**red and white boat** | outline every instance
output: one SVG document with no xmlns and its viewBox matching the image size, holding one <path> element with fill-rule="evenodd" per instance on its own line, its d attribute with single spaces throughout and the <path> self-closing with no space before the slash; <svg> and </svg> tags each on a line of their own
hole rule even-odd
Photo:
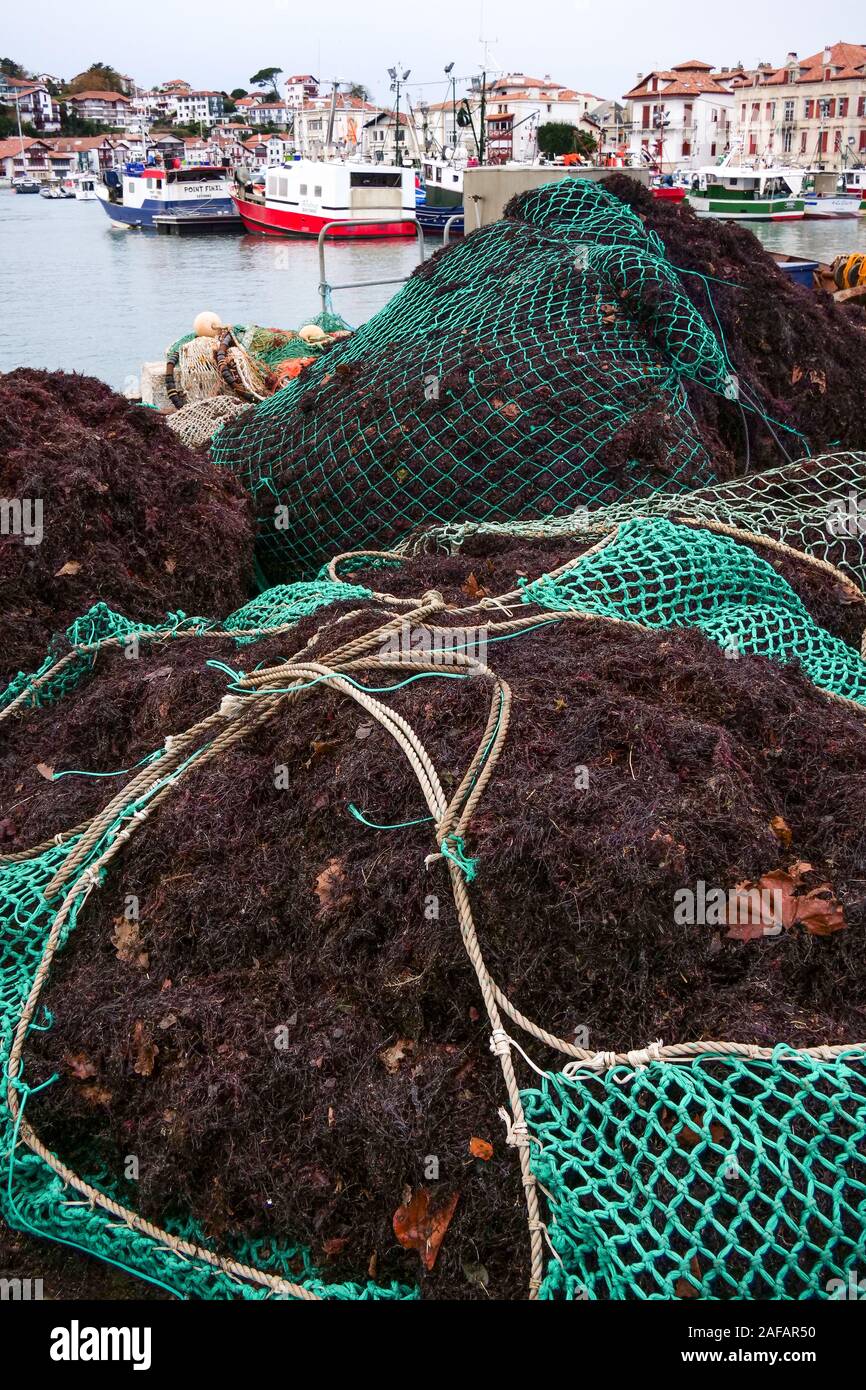
<svg viewBox="0 0 866 1390">
<path fill-rule="evenodd" d="M 416 217 L 415 174 L 413 169 L 383 164 L 298 160 L 288 165 L 268 168 L 263 193 L 246 187 L 232 198 L 247 231 L 265 236 L 300 236 L 317 237 L 326 224 L 345 222 L 352 225 L 330 227 L 327 236 L 336 238 L 397 237 L 416 235 Z"/>
</svg>

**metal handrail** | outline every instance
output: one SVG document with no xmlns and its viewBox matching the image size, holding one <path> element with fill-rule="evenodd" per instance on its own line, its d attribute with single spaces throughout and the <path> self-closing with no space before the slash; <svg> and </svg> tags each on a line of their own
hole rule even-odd
<svg viewBox="0 0 866 1390">
<path fill-rule="evenodd" d="M 452 225 L 459 221 L 463 221 L 465 228 L 464 213 L 458 213 L 448 217 L 444 226 L 443 233 L 443 246 L 448 246 L 450 243 L 450 233 Z"/>
<path fill-rule="evenodd" d="M 328 312 L 328 297 L 332 291 L 350 288 L 385 285 L 403 284 L 409 276 L 377 280 L 369 280 L 329 285 L 326 278 L 325 257 L 325 240 L 327 232 L 333 227 L 362 226 L 379 225 L 384 219 L 380 217 L 367 219 L 344 219 L 331 221 L 324 224 L 318 235 L 319 273 L 320 277 L 319 290 L 323 313 Z M 416 220 L 415 225 L 418 244 L 420 252 L 419 264 L 424 262 L 426 253 L 423 229 Z"/>
</svg>

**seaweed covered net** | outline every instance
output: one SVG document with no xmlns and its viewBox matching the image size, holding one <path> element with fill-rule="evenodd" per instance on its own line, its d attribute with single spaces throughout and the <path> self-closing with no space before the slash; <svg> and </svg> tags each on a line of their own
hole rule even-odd
<svg viewBox="0 0 866 1390">
<path fill-rule="evenodd" d="M 847 451 L 804 459 L 766 472 L 695 490 L 684 497 L 659 494 L 644 501 L 577 510 L 570 515 L 543 521 L 496 523 L 457 522 L 428 529 L 403 541 L 397 549 L 410 553 L 432 549 L 456 553 L 471 538 L 492 535 L 526 538 L 599 537 L 632 518 L 658 516 L 685 517 L 704 522 L 718 522 L 740 531 L 772 539 L 818 559 L 829 562 L 866 588 L 866 516 L 862 504 L 866 491 L 866 453 Z"/>
<path fill-rule="evenodd" d="M 20 1063 L 29 1031 L 46 1026 L 39 1000 L 52 958 L 111 869 L 111 861 L 207 763 L 221 759 L 275 717 L 326 693 L 356 703 L 408 759 L 431 815 L 429 849 L 450 880 L 463 941 L 485 1006 L 510 1105 L 509 1142 L 518 1152 L 528 1195 L 533 1292 L 543 1297 L 827 1297 L 828 1282 L 852 1271 L 862 1249 L 866 1116 L 866 1065 L 862 1048 L 852 1043 L 801 1048 L 707 1041 L 594 1052 L 550 1031 L 551 1021 L 520 1013 L 489 969 L 473 924 L 473 906 L 483 901 L 485 866 L 473 858 L 473 826 L 489 800 L 488 786 L 508 736 L 509 692 L 495 668 L 455 654 L 457 667 L 478 676 L 490 698 L 489 716 L 478 725 L 473 756 L 442 781 L 416 728 L 363 687 L 381 687 L 389 675 L 412 681 L 432 672 L 421 650 L 385 648 L 404 626 L 449 620 L 442 597 L 429 593 L 400 607 L 389 595 L 367 630 L 329 628 L 323 613 L 324 639 L 278 666 L 231 678 L 229 695 L 212 715 L 167 744 L 82 832 L 41 855 L 4 864 L 1 891 L 18 929 L 4 956 L 2 1045 L 8 1078 L 3 1140 L 9 1165 L 0 1198 L 9 1219 L 99 1253 L 192 1295 L 217 1296 L 237 1287 L 301 1296 L 409 1296 L 410 1287 L 359 1283 L 330 1286 L 287 1247 L 275 1272 L 271 1246 L 218 1255 L 193 1227 L 169 1231 L 137 1216 L 99 1173 L 73 1172 L 41 1142 L 29 1119 L 39 1108 Z M 754 648 L 784 661 L 801 655 L 785 643 L 786 622 L 807 630 L 811 618 L 788 584 L 760 556 L 730 538 L 661 521 L 625 523 L 611 542 L 510 593 L 477 600 L 475 617 L 490 622 L 488 641 L 534 630 L 533 640 L 556 644 L 557 625 L 588 618 L 604 626 L 696 625 L 713 636 L 707 572 L 721 576 L 719 607 L 752 609 L 756 629 L 778 627 L 783 641 Z M 514 1034 L 524 1047 L 551 1049 L 569 1059 L 564 1072 L 548 1067 L 520 1088 L 513 1068 L 522 1064 Z M 851 650 L 835 693 L 856 701 L 863 690 L 860 658 Z M 273 602 L 266 594 L 242 620 L 248 632 Z M 845 738 L 863 740 L 860 726 L 845 715 Z M 471 621 L 473 605 L 461 604 L 459 622 Z M 834 653 L 833 641 L 819 630 L 815 640 Z M 338 581 L 328 579 L 330 600 L 342 594 Z M 364 607 L 360 585 L 347 599 Z"/>
<path fill-rule="evenodd" d="M 573 230 L 540 225 L 545 219 L 505 220 L 483 229 L 423 264 L 383 310 L 279 393 L 218 432 L 211 457 L 239 474 L 256 499 L 262 566 L 273 581 L 310 575 L 336 550 L 389 546 L 405 530 L 458 517 L 476 521 L 555 517 L 572 509 L 707 485 L 718 476 L 712 441 L 701 436 L 686 398 L 686 382 L 735 399 L 739 388 L 721 345 L 684 292 L 658 238 L 647 234 L 640 219 L 601 186 L 580 179 L 581 214 Z M 562 184 L 539 191 L 539 210 L 562 200 Z M 727 468 L 731 459 L 720 449 L 717 460 Z"/>
</svg>

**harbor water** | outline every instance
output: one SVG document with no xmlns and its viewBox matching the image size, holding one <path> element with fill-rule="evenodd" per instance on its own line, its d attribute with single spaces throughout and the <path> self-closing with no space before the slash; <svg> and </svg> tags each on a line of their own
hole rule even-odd
<svg viewBox="0 0 866 1390">
<path fill-rule="evenodd" d="M 0 372 L 23 366 L 81 371 L 100 377 L 119 391 L 130 385 L 142 361 L 162 359 L 169 344 L 191 328 L 196 313 L 211 309 L 229 322 L 296 328 L 320 312 L 318 255 L 315 240 L 271 240 L 250 236 L 207 235 L 179 238 L 112 228 L 98 202 L 51 201 L 0 190 Z M 866 251 L 866 216 L 855 219 L 748 224 L 768 249 L 827 262 L 842 252 Z M 417 243 L 413 240 L 327 243 L 327 273 L 330 283 L 405 278 L 418 262 Z M 335 292 L 334 307 L 353 326 L 367 319 L 395 292 L 396 285 L 376 285 Z M 428 240 L 428 253 L 439 243 Z"/>
</svg>

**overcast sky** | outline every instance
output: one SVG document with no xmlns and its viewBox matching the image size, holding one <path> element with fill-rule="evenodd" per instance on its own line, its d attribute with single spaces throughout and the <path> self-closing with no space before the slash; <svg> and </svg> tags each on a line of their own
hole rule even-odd
<svg viewBox="0 0 866 1390">
<path fill-rule="evenodd" d="M 444 97 L 443 65 L 453 60 L 456 74 L 468 76 L 479 72 L 486 38 L 488 68 L 545 76 L 603 97 L 619 97 L 634 84 L 636 73 L 694 58 L 716 64 L 782 62 L 790 49 L 806 56 L 837 40 L 866 43 L 866 13 L 856 0 L 789 0 L 781 5 L 763 0 L 722 0 L 718 3 L 688 5 L 676 0 L 490 0 L 434 0 L 423 5 L 389 0 L 331 0 L 309 5 L 297 0 L 256 0 L 248 6 L 233 0 L 138 0 L 134 5 L 112 0 L 28 0 L 8 7 L 0 31 L 0 56 L 10 56 L 27 68 L 67 78 L 98 60 L 109 63 L 147 87 L 178 76 L 197 86 L 228 90 L 247 85 L 251 75 L 263 66 L 365 83 L 380 101 L 388 98 L 387 68 L 399 62 L 411 71 L 409 94 L 435 100 Z"/>
</svg>

